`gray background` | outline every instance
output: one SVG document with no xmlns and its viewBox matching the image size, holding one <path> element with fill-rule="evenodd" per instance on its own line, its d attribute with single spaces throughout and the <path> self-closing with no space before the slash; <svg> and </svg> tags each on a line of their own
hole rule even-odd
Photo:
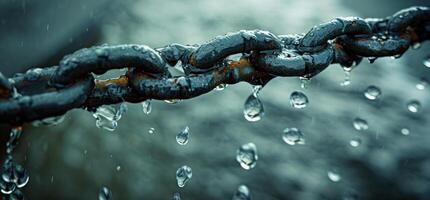
<svg viewBox="0 0 430 200">
<path fill-rule="evenodd" d="M 426 43 L 418 50 L 410 50 L 399 59 L 383 58 L 370 65 L 366 60 L 353 70 L 351 85 L 342 88 L 343 70 L 337 65 L 333 65 L 313 79 L 308 89 L 304 90 L 311 103 L 303 110 L 292 109 L 288 101 L 291 91 L 301 90 L 299 78 L 278 78 L 270 82 L 260 93 L 267 114 L 260 122 L 252 123 L 245 120 L 242 113 L 243 103 L 252 90 L 250 84 L 242 83 L 173 105 L 153 101 L 153 112 L 149 115 L 143 114 L 140 104 L 128 104 L 130 110 L 119 122 L 116 132 L 109 132 L 96 128 L 92 114 L 82 110 L 74 110 L 68 113 L 64 122 L 54 127 L 35 127 L 28 125 L 15 153 L 16 160 L 24 165 L 30 174 L 30 181 L 23 191 L 28 199 L 96 199 L 98 191 L 103 184 L 112 190 L 114 199 L 170 199 L 174 192 L 179 192 L 183 199 L 230 199 L 239 185 L 244 184 L 250 188 L 253 199 L 260 200 L 283 199 L 342 199 L 353 193 L 360 199 L 428 199 L 430 195 L 430 182 L 429 87 L 422 91 L 415 88 L 421 76 L 429 78 L 429 69 L 422 66 L 422 61 L 429 53 L 430 45 Z M 204 1 L 193 0 L 173 1 L 141 0 L 137 1 L 55 0 L 26 1 L 0 0 L 0 70 L 8 76 L 34 66 L 49 66 L 57 63 L 62 56 L 79 48 L 106 43 L 111 44 L 134 43 L 158 47 L 175 42 L 185 44 L 201 43 L 222 34 L 243 29 L 263 29 L 278 34 L 307 32 L 312 26 L 339 16 L 384 17 L 411 5 L 430 5 L 429 1 L 371 1 L 335 0 L 313 1 L 276 0 Z M 242 169 L 235 160 L 236 150 L 241 144 L 255 142 L 260 156 L 256 167 L 248 171 Z M 282 130 L 287 127 L 297 127 L 305 134 L 306 145 L 290 146 L 281 140 Z M 176 169 L 185 164 L 193 168 L 193 177 L 184 188 L 177 188 L 175 177 Z M 382 96 L 377 102 L 364 99 L 363 92 L 368 85 L 375 85 L 381 88 Z M 190 127 L 191 141 L 185 146 L 177 145 L 175 135 L 186 126 Z M 368 131 L 358 132 L 353 128 L 352 121 L 356 116 L 366 119 L 370 125 Z M 407 111 L 405 103 L 412 99 L 418 99 L 422 104 L 422 110 L 415 114 Z M 342 178 L 340 182 L 330 182 L 326 171 L 336 169 Z M 349 140 L 360 137 L 363 144 L 356 148 L 349 146 Z M 411 134 L 407 136 L 400 134 L 400 128 L 410 128 Z M 156 128 L 156 134 L 148 134 L 149 127 Z M 7 131 L 0 136 L 5 139 Z"/>
</svg>

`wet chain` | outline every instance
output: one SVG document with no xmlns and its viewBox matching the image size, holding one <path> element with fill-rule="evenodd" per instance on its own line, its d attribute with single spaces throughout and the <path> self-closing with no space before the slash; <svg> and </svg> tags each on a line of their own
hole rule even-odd
<svg viewBox="0 0 430 200">
<path fill-rule="evenodd" d="M 306 78 L 313 77 L 332 64 L 339 64 L 348 71 L 365 57 L 373 60 L 379 57 L 393 56 L 399 57 L 411 46 L 415 46 L 430 38 L 430 10 L 426 7 L 410 7 L 385 18 L 376 18 L 340 17 L 314 27 L 305 34 L 277 35 L 261 30 L 245 30 L 220 36 L 203 44 L 193 45 L 171 44 L 161 48 L 154 49 L 144 45 L 119 45 L 113 46 L 105 45 L 82 49 L 64 57 L 57 66 L 30 69 L 25 73 L 19 73 L 10 78 L 6 78 L 0 72 L 0 122 L 16 125 L 49 117 L 61 115 L 74 108 L 82 108 L 92 111 L 102 105 L 123 102 L 141 102 L 148 99 L 167 100 L 192 98 L 210 92 L 219 85 L 232 84 L 244 81 L 254 85 L 264 85 L 272 79 L 279 76 L 283 77 L 296 76 Z M 127 73 L 117 78 L 106 80 L 95 80 L 94 75 L 102 74 L 110 70 L 127 68 Z M 184 74 L 178 76 L 172 75 L 172 69 L 177 69 L 179 65 Z"/>
</svg>

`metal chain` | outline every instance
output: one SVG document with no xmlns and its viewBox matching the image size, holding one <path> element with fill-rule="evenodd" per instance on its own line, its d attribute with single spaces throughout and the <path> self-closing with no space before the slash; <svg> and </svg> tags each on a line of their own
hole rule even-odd
<svg viewBox="0 0 430 200">
<path fill-rule="evenodd" d="M 426 7 L 411 7 L 400 11 L 391 16 L 380 19 L 372 18 L 364 19 L 356 17 L 341 17 L 316 26 L 305 34 L 283 35 L 277 36 L 269 32 L 259 30 L 241 31 L 224 35 L 200 45 L 191 45 L 171 44 L 161 48 L 153 49 L 144 45 L 123 45 L 111 46 L 105 45 L 82 49 L 64 57 L 58 66 L 31 69 L 24 73 L 15 74 L 12 78 L 7 79 L 0 72 L 0 123 L 18 125 L 22 123 L 54 116 L 61 115 L 74 108 L 82 108 L 92 111 L 100 105 L 122 102 L 139 102 L 149 99 L 167 100 L 192 98 L 209 92 L 221 84 L 233 84 L 243 81 L 256 85 L 264 85 L 272 79 L 278 76 L 286 77 L 290 76 L 313 77 L 332 64 L 339 64 L 348 69 L 357 64 L 365 57 L 372 59 L 388 56 L 400 56 L 411 46 L 430 39 L 430 10 Z M 103 74 L 109 70 L 127 68 L 126 74 L 111 80 L 95 80 L 93 74 Z M 181 76 L 172 76 L 169 70 L 179 62 L 185 74 Z M 232 59 L 232 55 L 240 54 L 240 59 Z"/>
</svg>

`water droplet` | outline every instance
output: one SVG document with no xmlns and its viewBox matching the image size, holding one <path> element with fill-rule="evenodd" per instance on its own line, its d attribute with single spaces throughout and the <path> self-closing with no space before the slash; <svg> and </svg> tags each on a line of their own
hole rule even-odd
<svg viewBox="0 0 430 200">
<path fill-rule="evenodd" d="M 152 127 L 148 129 L 148 133 L 153 134 L 157 133 L 156 132 L 155 128 Z"/>
<path fill-rule="evenodd" d="M 163 101 L 166 103 L 171 104 L 175 104 L 179 102 L 181 100 L 177 99 L 168 99 Z"/>
<path fill-rule="evenodd" d="M 240 185 L 237 189 L 233 196 L 232 200 L 251 200 L 251 197 L 249 188 L 245 185 Z"/>
<path fill-rule="evenodd" d="M 420 42 L 416 42 L 412 44 L 412 49 L 419 49 L 421 47 L 421 43 Z"/>
<path fill-rule="evenodd" d="M 285 143 L 290 144 L 288 145 L 305 144 L 305 140 L 303 135 L 299 129 L 295 128 L 288 128 L 284 129 L 282 137 Z"/>
<path fill-rule="evenodd" d="M 368 57 L 368 59 L 371 64 L 375 62 L 377 58 L 378 57 Z"/>
<path fill-rule="evenodd" d="M 409 135 L 410 134 L 410 130 L 407 128 L 402 128 L 401 131 L 402 134 L 405 135 Z"/>
<path fill-rule="evenodd" d="M 302 89 L 307 89 L 311 81 L 311 78 L 307 77 L 299 77 L 301 84 L 302 85 L 300 85 Z"/>
<path fill-rule="evenodd" d="M 41 120 L 37 120 L 32 122 L 32 125 L 37 127 L 42 126 L 54 126 L 59 124 L 63 122 L 65 118 L 65 115 L 60 115 L 62 116 L 58 116 L 45 118 Z"/>
<path fill-rule="evenodd" d="M 124 103 L 123 103 L 119 105 L 103 105 L 97 108 L 95 112 L 94 111 L 93 116 L 96 120 L 96 125 L 98 128 L 102 128 L 109 131 L 114 131 L 116 128 L 118 123 L 117 122 L 127 110 L 126 104 Z"/>
<path fill-rule="evenodd" d="M 393 59 L 397 59 L 401 57 L 402 55 L 403 54 L 398 54 L 390 57 Z"/>
<path fill-rule="evenodd" d="M 104 186 L 100 189 L 98 196 L 98 200 L 111 200 L 112 198 L 112 193 L 110 189 Z"/>
<path fill-rule="evenodd" d="M 300 109 L 306 107 L 309 101 L 308 100 L 307 96 L 303 93 L 299 91 L 295 91 L 291 93 L 290 98 L 290 103 L 292 107 Z"/>
<path fill-rule="evenodd" d="M 423 61 L 424 66 L 428 67 L 429 69 L 430 67 L 430 56 L 426 57 Z"/>
<path fill-rule="evenodd" d="M 349 146 L 356 147 L 360 146 L 362 141 L 361 140 L 360 138 L 353 138 L 355 139 L 351 139 L 349 143 L 351 145 Z"/>
<path fill-rule="evenodd" d="M 253 143 L 245 143 L 247 144 L 243 144 L 237 151 L 236 156 L 237 163 L 238 161 L 239 163 L 243 169 L 247 170 L 251 169 L 255 167 L 258 159 L 257 150 L 257 148 L 255 144 Z"/>
<path fill-rule="evenodd" d="M 6 152 L 7 154 L 11 154 L 15 147 L 18 143 L 20 137 L 22 133 L 22 127 L 14 127 L 16 128 L 12 128 L 10 133 L 8 142 L 6 144 Z"/>
<path fill-rule="evenodd" d="M 337 182 L 341 180 L 341 177 L 337 172 L 333 170 L 334 171 L 328 171 L 327 174 L 328 178 L 333 182 Z"/>
<path fill-rule="evenodd" d="M 108 52 L 103 48 L 96 48 L 94 51 L 98 57 L 108 57 Z"/>
<path fill-rule="evenodd" d="M 244 108 L 243 112 L 245 119 L 251 122 L 259 121 L 264 115 L 264 109 L 263 105 L 258 96 L 258 92 L 256 92 L 254 91 L 246 100 L 244 104 Z"/>
<path fill-rule="evenodd" d="M 180 187 L 184 187 L 187 182 L 192 178 L 192 169 L 188 166 L 185 165 L 181 167 L 176 171 L 176 175 L 177 185 Z"/>
<path fill-rule="evenodd" d="M 353 121 L 353 125 L 356 130 L 361 131 L 366 130 L 368 129 L 368 125 L 367 121 L 361 118 L 355 118 Z"/>
<path fill-rule="evenodd" d="M 373 85 L 371 85 L 367 87 L 364 93 L 364 95 L 367 99 L 371 100 L 375 100 L 380 97 L 381 94 L 381 90 L 377 87 Z"/>
<path fill-rule="evenodd" d="M 121 170 L 121 166 L 119 165 L 117 166 L 116 167 L 116 171 L 120 171 Z"/>
<path fill-rule="evenodd" d="M 410 112 L 415 113 L 419 112 L 421 108 L 421 103 L 417 100 L 412 100 L 407 103 L 407 107 Z"/>
<path fill-rule="evenodd" d="M 419 81 L 416 85 L 416 88 L 419 90 L 424 90 L 428 85 L 429 84 L 427 79 L 423 77 L 421 77 Z"/>
<path fill-rule="evenodd" d="M 229 84 L 221 84 L 217 86 L 216 85 L 215 90 L 220 91 L 224 90 L 228 85 Z"/>
<path fill-rule="evenodd" d="M 149 99 L 142 102 L 142 109 L 145 114 L 147 114 L 147 115 L 151 113 L 152 109 L 151 99 Z"/>
<path fill-rule="evenodd" d="M 172 199 L 170 200 L 181 200 L 180 194 L 176 192 L 175 194 L 174 192 Z"/>
<path fill-rule="evenodd" d="M 189 139 L 189 128 L 187 125 L 181 132 L 176 135 L 176 140 L 178 144 L 182 145 L 186 145 L 188 143 Z"/>
<path fill-rule="evenodd" d="M 346 69 L 351 69 L 349 68 L 344 68 L 344 74 L 344 78 L 343 83 L 342 81 L 340 85 L 343 86 L 347 86 L 351 84 L 351 71 L 347 70 L 345 70 Z"/>
</svg>

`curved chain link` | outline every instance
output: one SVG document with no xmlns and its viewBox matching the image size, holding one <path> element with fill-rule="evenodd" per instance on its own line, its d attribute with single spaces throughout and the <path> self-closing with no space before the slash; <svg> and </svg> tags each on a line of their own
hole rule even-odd
<svg viewBox="0 0 430 200">
<path fill-rule="evenodd" d="M 18 124 L 63 114 L 74 108 L 84 108 L 92 111 L 100 105 L 117 103 L 122 101 L 139 102 L 149 99 L 167 100 L 192 98 L 211 91 L 220 84 L 233 84 L 243 81 L 256 85 L 263 85 L 277 76 L 295 76 L 310 77 L 314 76 L 332 64 L 339 64 L 345 67 L 350 67 L 360 62 L 363 57 L 400 56 L 412 45 L 430 39 L 430 10 L 426 7 L 412 7 L 400 11 L 384 19 L 349 17 L 338 18 L 314 27 L 306 34 L 276 35 L 266 31 L 257 30 L 241 31 L 224 35 L 200 45 L 191 45 L 171 44 L 161 48 L 153 49 L 144 45 L 121 45 L 111 46 L 105 45 L 82 49 L 64 57 L 58 66 L 32 69 L 23 74 L 16 74 L 13 78 L 7 79 L 0 72 L 0 123 Z M 93 74 L 102 74 L 112 69 L 128 68 L 127 73 L 115 79 L 94 81 Z M 174 77 L 168 70 L 174 66 L 180 61 L 185 75 Z M 241 54 L 239 60 L 234 60 L 229 56 Z"/>
</svg>

